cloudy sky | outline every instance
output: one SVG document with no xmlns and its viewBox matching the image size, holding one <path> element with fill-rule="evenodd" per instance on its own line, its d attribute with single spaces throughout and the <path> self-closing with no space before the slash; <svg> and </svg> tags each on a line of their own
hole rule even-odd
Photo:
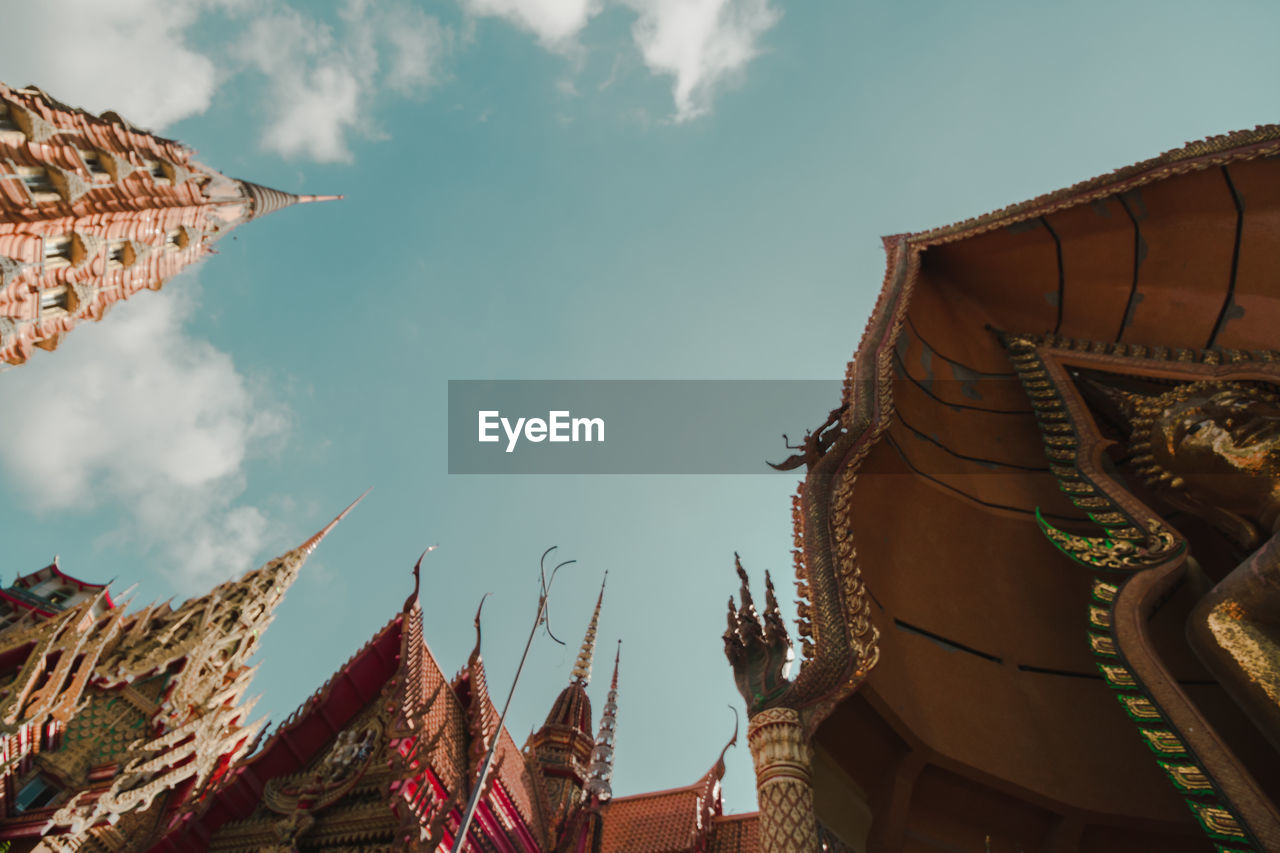
<svg viewBox="0 0 1280 853">
<path fill-rule="evenodd" d="M 1278 120 L 1277 7 L 1260 1 L 1218 4 L 1086 3 L 796 3 L 785 0 L 350 0 L 325 5 L 237 0 L 50 1 L 4 11 L 13 38 L 0 56 L 0 78 L 96 111 L 108 109 L 199 148 L 201 160 L 225 173 L 296 192 L 345 193 L 345 202 L 286 210 L 238 231 L 204 264 L 0 378 L 6 421 L 1 499 L 11 574 L 40 567 L 57 551 L 71 574 L 137 588 L 141 601 L 194 594 L 301 541 L 370 484 L 375 490 L 313 558 L 266 638 L 258 708 L 280 720 L 394 613 L 410 588 L 410 564 L 431 543 L 422 593 L 428 643 L 447 673 L 462 665 L 471 644 L 470 613 L 485 591 L 490 684 L 506 689 L 535 605 L 538 554 L 551 544 L 577 563 L 560 574 L 551 625 L 570 647 L 540 636 L 508 722 L 518 741 L 540 722 L 568 675 L 603 570 L 610 570 L 600 641 L 624 637 L 615 792 L 626 794 L 689 783 L 708 768 L 734 725 L 728 705 L 741 705 L 718 642 L 736 549 L 753 575 L 789 575 L 791 476 L 468 477 L 446 474 L 445 392 L 448 379 L 837 379 L 857 343 L 884 271 L 879 236 L 945 224 L 1075 182 L 1211 134 Z M 755 808 L 746 747 L 729 755 L 727 810 Z M 794 413 L 794 434 L 823 421 L 820 410 Z M 784 456 L 780 440 L 758 450 L 761 461 Z M 607 672 L 592 689 L 602 707 Z"/>
</svg>

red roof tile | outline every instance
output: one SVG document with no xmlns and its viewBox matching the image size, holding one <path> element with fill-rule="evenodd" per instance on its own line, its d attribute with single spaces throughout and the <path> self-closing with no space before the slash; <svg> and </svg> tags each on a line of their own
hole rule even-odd
<svg viewBox="0 0 1280 853">
<path fill-rule="evenodd" d="M 603 826 L 601 838 L 601 849 L 615 853 L 676 853 L 693 849 L 703 829 L 700 825 L 702 809 L 703 786 L 699 783 L 685 788 L 615 799 L 603 808 Z"/>
<path fill-rule="evenodd" d="M 759 833 L 759 812 L 729 816 L 713 817 L 711 836 L 708 853 L 760 853 L 761 849 Z"/>
</svg>

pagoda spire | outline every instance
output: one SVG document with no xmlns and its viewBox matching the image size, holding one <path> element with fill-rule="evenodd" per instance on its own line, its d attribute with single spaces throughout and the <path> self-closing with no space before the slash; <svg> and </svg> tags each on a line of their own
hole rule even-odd
<svg viewBox="0 0 1280 853">
<path fill-rule="evenodd" d="M 128 681 L 160 669 L 172 661 L 185 658 L 183 673 L 205 671 L 200 677 L 183 679 L 172 691 L 171 703 L 175 709 L 198 703 L 195 697 L 208 691 L 218 680 L 212 672 L 228 673 L 245 664 L 256 648 L 257 638 L 273 620 L 275 608 L 296 579 L 303 564 L 325 538 L 368 493 L 368 489 L 324 527 L 295 548 L 240 577 L 220 584 L 203 597 L 185 602 L 174 611 L 165 606 L 144 611 L 137 616 L 138 642 L 123 643 L 100 669 L 99 675 L 108 682 Z"/>
<path fill-rule="evenodd" d="M 373 488 L 369 487 L 330 522 L 323 528 L 299 546 L 298 551 L 303 552 L 304 557 L 310 556 L 322 541 L 368 494 Z M 427 550 L 434 550 L 435 546 Z"/>
<path fill-rule="evenodd" d="M 610 799 L 612 795 L 611 785 L 616 727 L 618 674 L 621 644 L 619 639 L 615 659 L 615 664 L 609 693 L 603 712 L 592 756 L 589 779 L 585 789 L 588 796 L 604 801 Z"/>
<path fill-rule="evenodd" d="M 3 169 L 0 197 L 0 365 L 25 363 L 37 348 L 52 352 L 78 324 L 102 320 L 112 305 L 145 290 L 157 290 L 183 269 L 213 251 L 213 243 L 240 225 L 292 205 L 332 200 L 340 196 L 298 195 L 230 177 L 193 159 L 193 149 L 142 130 L 111 112 L 96 116 L 57 101 L 36 88 L 14 89 L 0 82 L 0 161 L 21 165 Z"/>
<path fill-rule="evenodd" d="M 294 549 L 246 575 L 238 581 L 232 581 L 215 589 L 212 594 L 224 599 L 237 587 L 254 590 L 261 594 L 261 599 L 266 605 L 261 617 L 266 620 L 260 627 L 264 629 L 271 619 L 274 607 L 296 579 L 302 566 L 323 540 L 369 493 L 371 487 L 358 497 L 324 527 Z"/>
<path fill-rule="evenodd" d="M 249 181 L 239 180 L 245 196 L 251 203 L 251 208 L 245 220 L 256 219 L 281 209 L 297 204 L 339 200 L 343 199 L 343 195 L 300 195 L 270 188 Z"/>
<path fill-rule="evenodd" d="M 257 651 L 260 635 L 273 619 L 275 609 L 308 557 L 363 496 L 295 549 L 238 578 L 221 584 L 205 595 L 172 609 L 166 604 L 150 607 L 133 617 L 111 616 L 112 633 L 100 635 L 115 642 L 103 655 L 85 655 L 93 674 L 86 672 L 80 684 L 90 683 L 101 702 L 104 694 L 164 674 L 165 690 L 147 705 L 132 705 L 145 710 L 146 725 L 108 755 L 121 769 L 98 797 L 75 796 L 60 806 L 49 826 L 67 826 L 74 835 L 83 827 L 112 824 L 134 809 L 147 809 L 158 793 L 186 786 L 197 792 L 214 778 L 220 763 L 232 764 L 246 753 L 262 725 L 248 720 L 255 700 L 242 699 L 256 668 L 248 662 Z M 49 683 L 69 683 L 68 676 L 57 672 Z M 64 761 L 76 759 L 77 753 L 66 751 Z M 81 660 L 80 654 L 66 654 L 67 661 Z M 68 765 L 61 770 L 65 777 L 74 768 Z"/>
<path fill-rule="evenodd" d="M 590 680 L 598 622 L 600 613 L 607 576 L 606 570 L 597 601 L 572 674 L 573 682 L 586 687 Z"/>
</svg>

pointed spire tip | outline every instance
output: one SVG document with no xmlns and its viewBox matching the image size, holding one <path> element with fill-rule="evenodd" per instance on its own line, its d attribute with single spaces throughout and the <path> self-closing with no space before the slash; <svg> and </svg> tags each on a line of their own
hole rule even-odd
<svg viewBox="0 0 1280 853">
<path fill-rule="evenodd" d="M 300 550 L 307 556 L 313 553 L 320 543 L 351 511 L 358 504 L 368 495 L 373 487 L 369 487 L 320 531 L 315 534 L 300 546 Z"/>
<path fill-rule="evenodd" d="M 616 691 L 618 684 L 618 674 L 620 659 L 620 654 L 622 642 L 620 637 L 617 641 L 617 648 L 615 656 L 615 662 L 610 689 Z"/>
<path fill-rule="evenodd" d="M 607 577 L 607 570 L 606 570 L 597 601 L 572 674 L 574 681 L 584 686 L 589 683 L 600 611 L 602 606 L 603 594 Z"/>
</svg>

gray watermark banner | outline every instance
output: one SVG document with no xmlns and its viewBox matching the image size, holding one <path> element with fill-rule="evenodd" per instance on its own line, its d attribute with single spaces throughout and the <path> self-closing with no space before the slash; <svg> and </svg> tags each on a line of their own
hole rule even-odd
<svg viewBox="0 0 1280 853">
<path fill-rule="evenodd" d="M 448 384 L 448 469 L 450 474 L 757 474 L 774 472 L 765 462 L 781 462 L 797 451 L 786 449 L 783 433 L 795 444 L 842 402 L 841 380 L 539 380 L 451 380 Z"/>
</svg>

